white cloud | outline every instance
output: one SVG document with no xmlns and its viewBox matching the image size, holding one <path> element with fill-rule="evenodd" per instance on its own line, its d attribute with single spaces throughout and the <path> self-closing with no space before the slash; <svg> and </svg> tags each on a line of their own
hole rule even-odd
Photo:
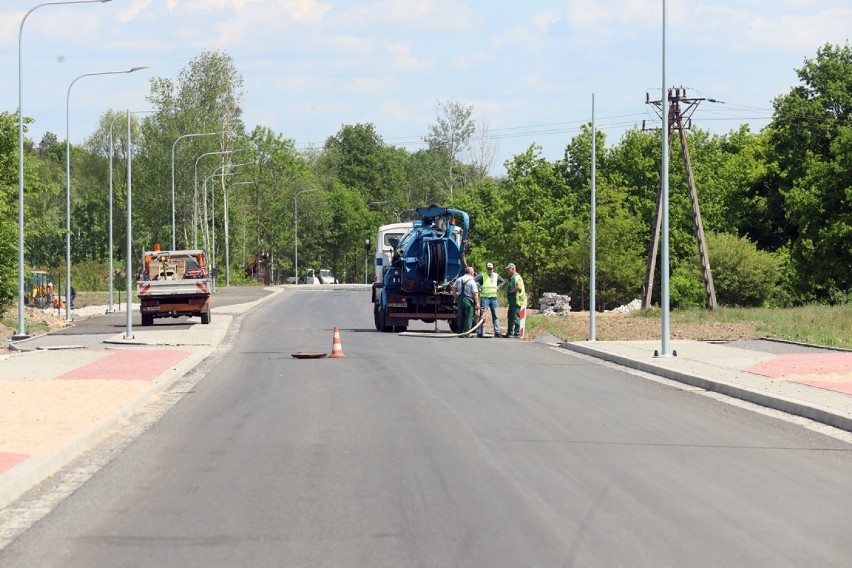
<svg viewBox="0 0 852 568">
<path fill-rule="evenodd" d="M 411 52 L 411 44 L 407 43 L 394 43 L 386 39 L 382 44 L 386 52 L 390 54 L 392 58 L 392 62 L 390 66 L 392 70 L 408 73 L 420 71 L 428 67 L 428 63 L 417 58 Z"/>
<path fill-rule="evenodd" d="M 121 11 L 119 18 L 120 21 L 125 22 L 132 21 L 142 12 L 146 9 L 151 2 L 151 0 L 133 0 L 130 6 Z"/>
</svg>

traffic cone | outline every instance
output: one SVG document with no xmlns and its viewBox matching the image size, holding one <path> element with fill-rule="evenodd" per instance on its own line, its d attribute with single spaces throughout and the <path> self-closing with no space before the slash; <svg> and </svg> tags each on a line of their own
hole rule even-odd
<svg viewBox="0 0 852 568">
<path fill-rule="evenodd" d="M 334 329 L 332 351 L 329 357 L 332 358 L 341 358 L 345 356 L 342 350 L 342 347 L 339 330 L 337 326 L 335 326 Z"/>
</svg>

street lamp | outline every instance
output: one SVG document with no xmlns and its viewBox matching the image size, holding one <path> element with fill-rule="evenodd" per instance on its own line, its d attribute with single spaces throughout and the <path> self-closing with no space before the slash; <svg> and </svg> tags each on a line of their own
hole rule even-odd
<svg viewBox="0 0 852 568">
<path fill-rule="evenodd" d="M 226 253 L 225 251 L 226 269 L 226 287 L 230 287 L 230 271 L 229 258 L 230 254 L 229 241 L 229 214 L 228 207 L 229 209 L 228 190 L 231 188 L 238 185 L 257 184 L 259 180 L 253 180 L 251 181 L 235 182 L 226 187 L 224 194 L 224 219 L 225 241 Z"/>
<path fill-rule="evenodd" d="M 132 328 L 132 238 L 132 201 L 131 197 L 132 185 L 131 167 L 132 161 L 132 152 L 130 118 L 130 113 L 128 108 L 127 115 L 127 137 L 126 200 L 127 228 L 126 235 L 126 326 L 124 339 L 129 340 L 133 339 Z"/>
<path fill-rule="evenodd" d="M 173 144 L 172 151 L 171 171 L 172 183 L 171 191 L 172 211 L 172 250 L 176 250 L 176 232 L 175 209 L 175 155 L 177 142 L 182 139 L 192 137 L 224 134 L 228 131 L 222 130 L 222 131 L 203 133 L 194 133 L 182 135 L 177 138 Z"/>
<path fill-rule="evenodd" d="M 205 178 L 203 186 L 204 194 L 205 229 L 208 229 L 207 210 L 207 201 L 206 197 L 207 193 L 207 181 L 215 177 L 222 176 L 220 177 L 235 175 L 236 172 L 224 171 L 219 172 L 226 168 L 243 166 L 252 164 L 256 162 L 246 162 L 238 164 L 225 164 L 219 167 L 209 176 Z M 216 267 L 216 252 L 215 229 L 215 192 L 211 185 L 211 205 L 212 209 L 211 214 L 212 221 L 208 225 L 212 227 L 211 256 L 211 269 L 215 271 Z M 216 285 L 216 280 L 214 277 L 213 284 L 214 292 Z M 207 239 L 205 239 L 205 246 L 207 243 Z"/>
<path fill-rule="evenodd" d="M 78 80 L 84 77 L 103 75 L 125 74 L 134 72 L 148 68 L 143 66 L 141 67 L 134 67 L 128 70 L 99 72 L 83 74 L 76 77 L 68 86 L 66 97 L 66 281 L 65 285 L 66 289 L 66 321 L 71 322 L 71 297 L 70 293 L 71 287 L 71 273 L 70 269 L 71 261 L 71 199 L 70 156 L 70 97 L 71 89 Z"/>
<path fill-rule="evenodd" d="M 211 216 L 212 238 L 213 266 L 215 269 L 216 255 L 216 242 L 215 238 L 216 234 L 215 227 L 215 186 L 211 186 Z M 254 164 L 256 162 L 243 162 L 245 163 L 233 164 L 226 164 L 217 169 L 217 171 L 220 169 L 238 167 Z M 213 177 L 220 175 L 224 176 L 229 175 L 234 175 L 235 172 L 224 171 L 220 174 L 214 173 Z"/>
<path fill-rule="evenodd" d="M 294 198 L 294 239 L 295 277 L 295 283 L 297 286 L 299 281 L 298 272 L 298 218 L 297 207 L 298 197 L 300 194 L 318 191 L 318 187 L 313 189 L 308 189 L 297 192 Z"/>
<path fill-rule="evenodd" d="M 660 356 L 665 357 L 673 356 L 670 344 L 670 281 L 669 248 L 669 141 L 668 134 L 669 130 L 667 78 L 667 44 L 666 39 L 667 11 L 666 0 L 663 0 L 662 5 L 662 125 L 661 170 L 661 260 L 661 347 Z"/>
<path fill-rule="evenodd" d="M 114 276 L 113 259 L 114 255 L 113 250 L 113 198 L 114 194 L 113 177 L 113 167 L 114 149 L 113 130 L 116 120 L 123 116 L 118 113 L 111 122 L 109 133 L 109 236 L 109 305 L 106 313 L 113 313 L 114 283 L 113 285 Z M 128 114 L 152 113 L 156 111 L 150 110 L 144 111 L 133 111 Z"/>
<path fill-rule="evenodd" d="M 19 183 L 18 202 L 18 316 L 18 328 L 16 334 L 11 338 L 15 341 L 29 337 L 26 333 L 25 324 L 24 295 L 24 164 L 24 138 L 22 102 L 22 37 L 24 24 L 30 14 L 37 9 L 46 6 L 76 4 L 99 3 L 109 2 L 111 0 L 66 0 L 62 1 L 43 3 L 35 6 L 25 13 L 21 21 L 19 29 L 18 54 L 18 124 L 19 128 L 18 139 L 18 178 Z"/>
<path fill-rule="evenodd" d="M 198 208 L 198 164 L 202 157 L 213 155 L 226 155 L 242 151 L 250 150 L 250 148 L 237 148 L 237 149 L 213 152 L 202 153 L 196 160 L 194 166 L 194 188 L 193 211 L 193 248 L 198 249 L 197 240 Z"/>
</svg>

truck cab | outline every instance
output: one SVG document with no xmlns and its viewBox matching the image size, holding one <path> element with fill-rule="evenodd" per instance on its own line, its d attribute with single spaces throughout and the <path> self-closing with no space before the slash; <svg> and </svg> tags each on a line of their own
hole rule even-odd
<svg viewBox="0 0 852 568">
<path fill-rule="evenodd" d="M 404 235 L 412 229 L 415 224 L 411 221 L 406 222 L 396 223 L 380 226 L 377 233 L 375 256 L 375 275 L 374 282 L 382 282 L 383 276 L 383 270 L 390 264 L 395 246 L 392 243 L 398 244 Z"/>
</svg>

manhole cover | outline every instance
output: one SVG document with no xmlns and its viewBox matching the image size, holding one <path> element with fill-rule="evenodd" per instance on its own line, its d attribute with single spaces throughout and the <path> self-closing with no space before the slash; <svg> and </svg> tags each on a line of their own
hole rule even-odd
<svg viewBox="0 0 852 568">
<path fill-rule="evenodd" d="M 298 352 L 292 354 L 292 357 L 300 359 L 313 359 L 326 357 L 327 355 L 326 353 L 310 352 Z"/>
</svg>

